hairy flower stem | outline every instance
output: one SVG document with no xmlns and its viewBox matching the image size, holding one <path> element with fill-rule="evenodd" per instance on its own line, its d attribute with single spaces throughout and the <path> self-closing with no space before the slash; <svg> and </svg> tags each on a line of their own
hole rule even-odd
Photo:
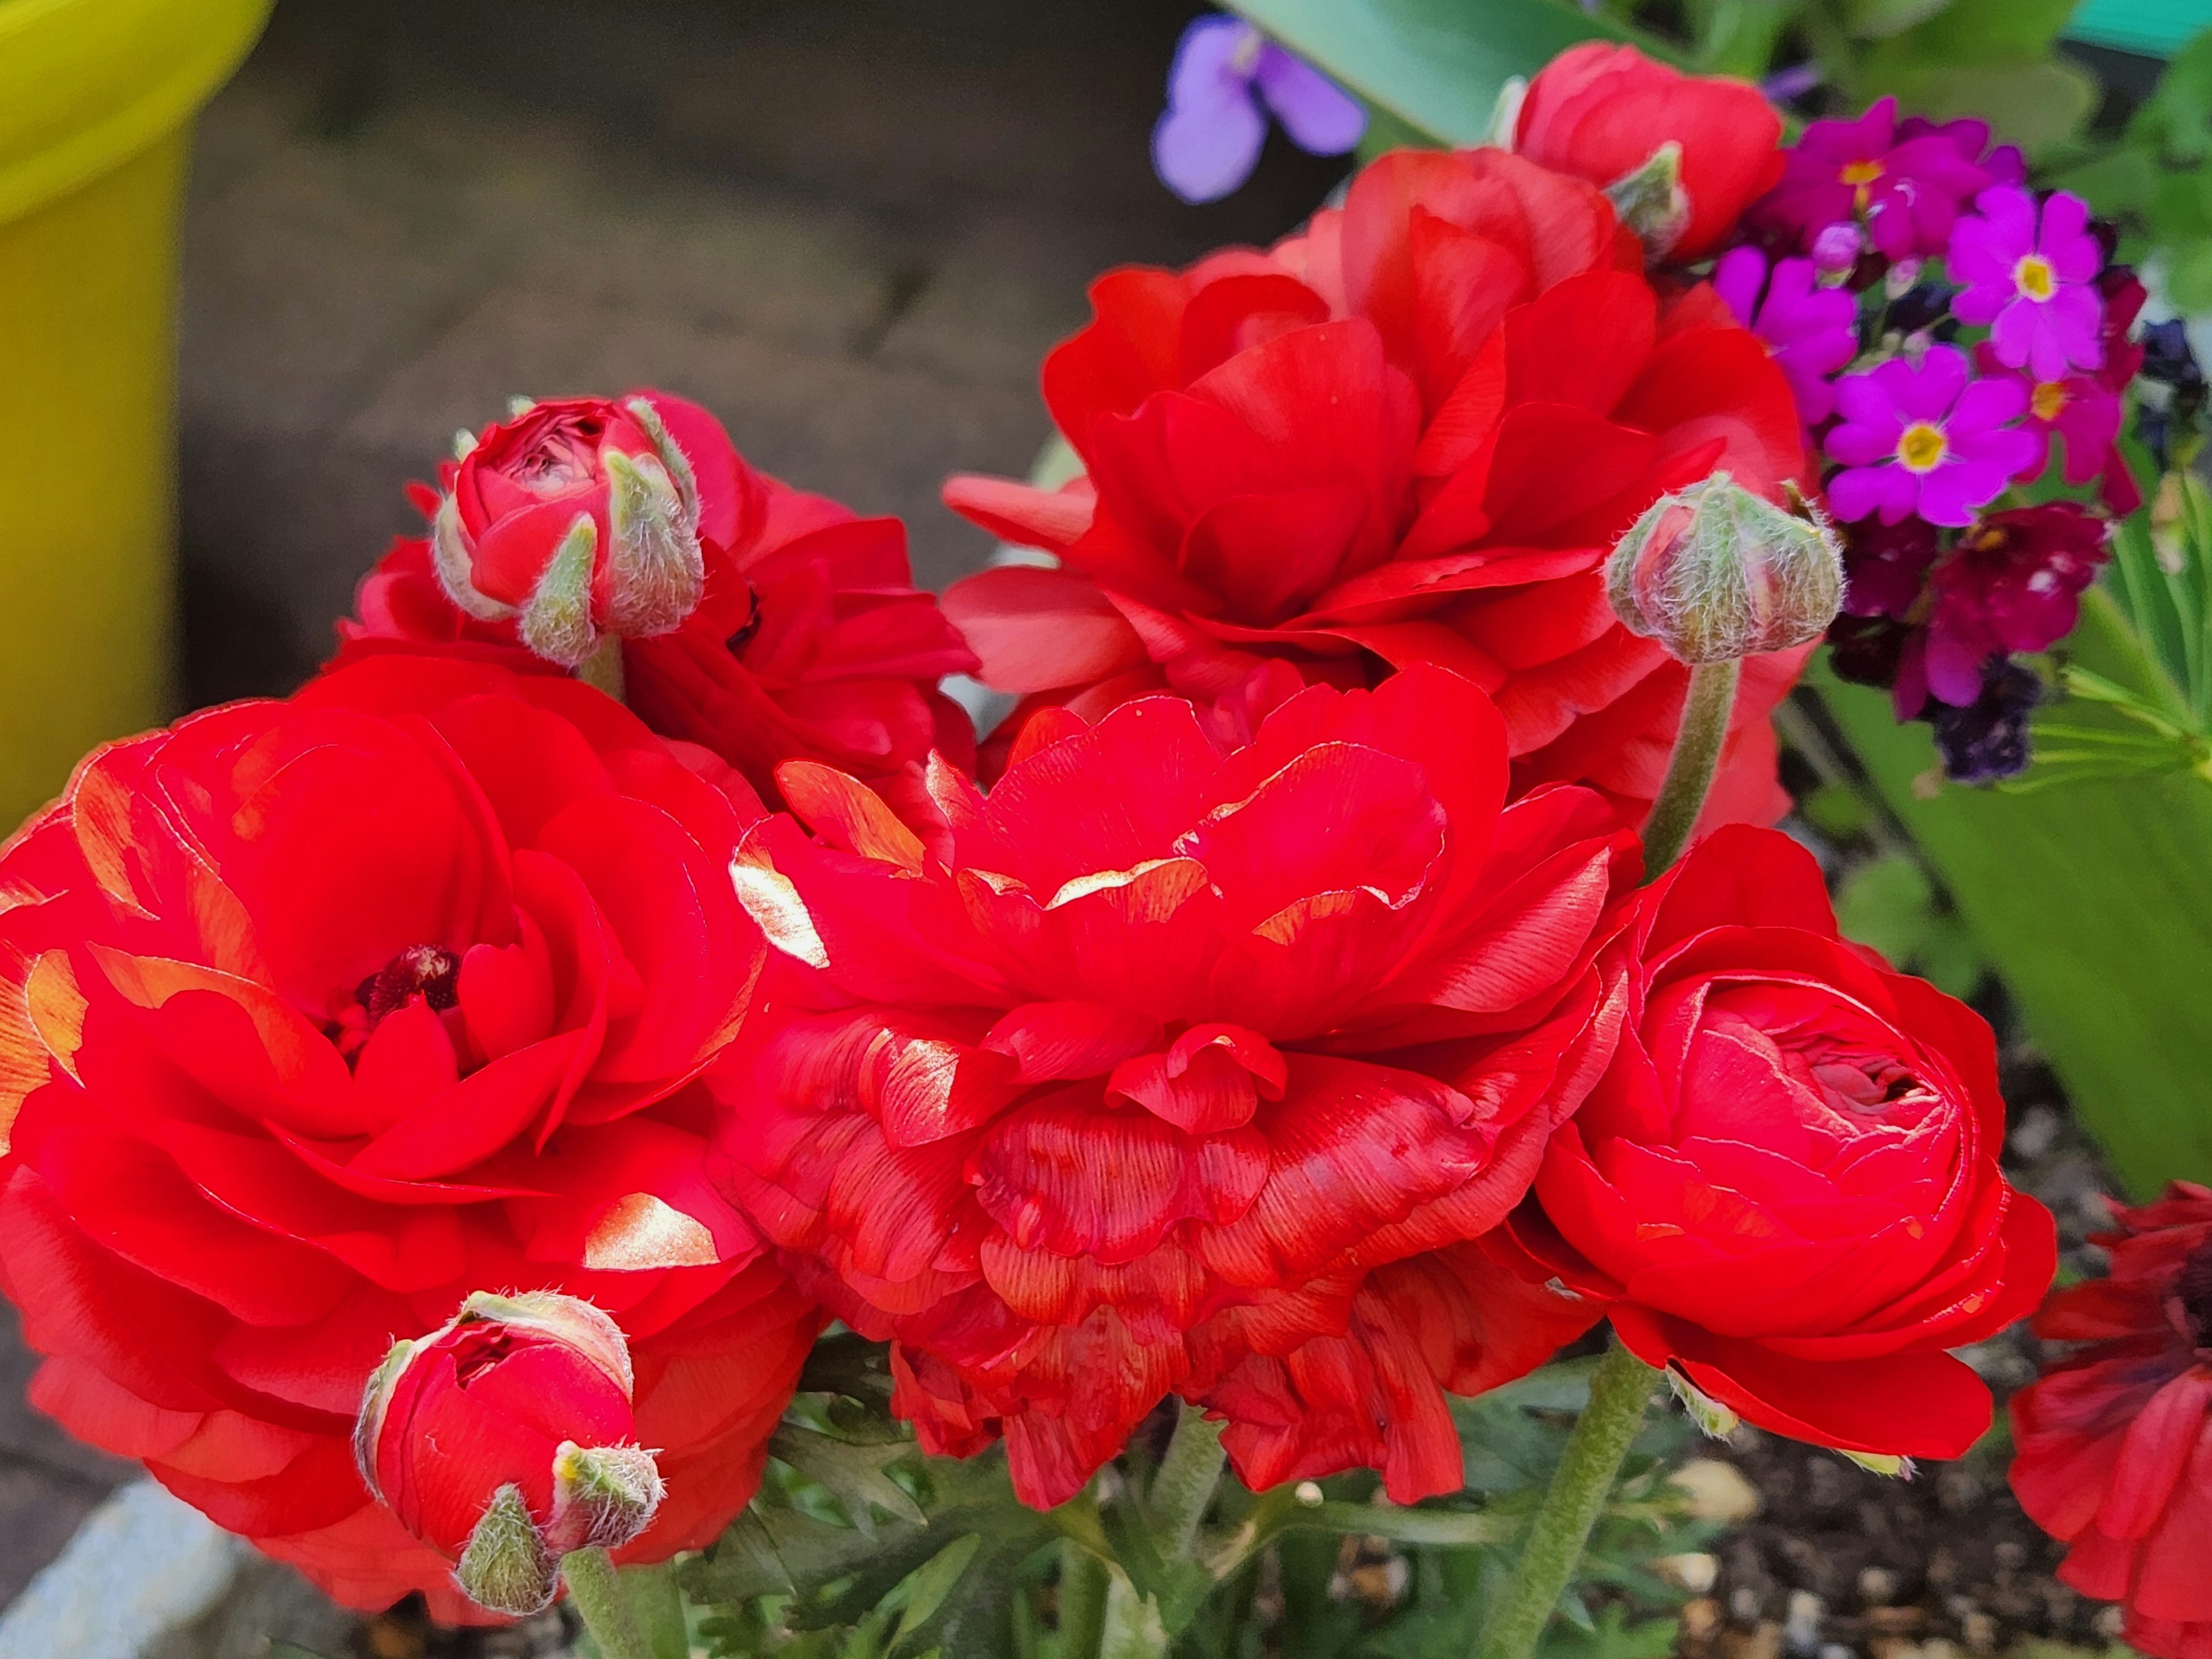
<svg viewBox="0 0 2212 1659">
<path fill-rule="evenodd" d="M 1677 738 L 1660 790 L 1643 830 L 1647 878 L 1656 876 L 1672 865 L 1685 846 L 1705 805 L 1727 735 L 1741 674 L 1741 660 L 1731 659 L 1692 665 Z"/>
<path fill-rule="evenodd" d="M 1201 1407 L 1181 1401 L 1177 1424 L 1151 1488 L 1150 1505 L 1162 1556 L 1172 1561 L 1190 1555 L 1200 1525 L 1217 1489 L 1226 1460 L 1222 1443 L 1223 1424 L 1208 1421 Z"/>
<path fill-rule="evenodd" d="M 1057 1626 L 1060 1637 L 1059 1651 L 1069 1659 L 1087 1659 L 1101 1651 L 1110 1578 L 1109 1567 L 1087 1548 L 1072 1540 L 1064 1540 L 1060 1546 L 1061 1562 L 1057 1598 Z"/>
<path fill-rule="evenodd" d="M 1632 1354 L 1617 1338 L 1591 1376 L 1589 1398 L 1570 1436 L 1565 1453 L 1532 1525 L 1508 1590 L 1486 1622 L 1475 1659 L 1531 1659 L 1546 1624 L 1567 1587 L 1628 1450 L 1641 1427 L 1662 1373 Z"/>
<path fill-rule="evenodd" d="M 1166 1659 L 1172 1638 L 1164 1627 L 1158 1603 L 1138 1592 L 1126 1577 L 1117 1572 L 1110 1577 L 1097 1654 L 1100 1659 Z"/>
<path fill-rule="evenodd" d="M 597 648 L 577 666 L 576 677 L 619 702 L 626 702 L 622 637 L 608 633 L 601 640 Z"/>
<path fill-rule="evenodd" d="M 562 1558 L 561 1568 L 571 1602 L 605 1659 L 662 1659 L 641 1629 L 621 1575 L 605 1548 L 594 1547 L 574 1551 Z"/>
</svg>

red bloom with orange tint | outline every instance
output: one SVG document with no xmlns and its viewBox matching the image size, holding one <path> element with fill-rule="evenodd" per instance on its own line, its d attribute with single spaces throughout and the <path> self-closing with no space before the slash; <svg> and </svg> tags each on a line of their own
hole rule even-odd
<svg viewBox="0 0 2212 1659">
<path fill-rule="evenodd" d="M 418 1588 L 459 1617 L 444 1562 L 411 1540 L 362 1488 L 348 1443 L 364 1383 L 397 1334 L 435 1327 L 476 1288 L 559 1288 L 618 1318 L 635 1345 L 637 1434 L 662 1455 L 672 1495 L 634 1553 L 649 1560 L 707 1542 L 746 1499 L 818 1316 L 767 1261 L 753 1229 L 703 1179 L 706 1098 L 693 1080 L 729 1043 L 765 952 L 723 872 L 759 804 L 736 775 L 703 751 L 660 741 L 620 707 L 578 682 L 448 659 L 388 657 L 328 675 L 288 702 L 240 702 L 100 750 L 0 857 L 0 1279 L 45 1360 L 31 1395 L 82 1439 L 144 1462 L 168 1488 L 355 1605 L 378 1606 Z"/>
<path fill-rule="evenodd" d="M 2118 1230 L 2094 1240 L 2111 1251 L 2110 1274 L 2057 1292 L 2033 1322 L 2036 1334 L 2050 1341 L 2085 1345 L 2011 1401 L 2016 1451 L 2010 1478 L 2022 1507 L 2045 1530 L 2071 1547 L 2058 1577 L 2086 1595 L 2126 1605 L 2125 1641 L 2154 1659 L 2212 1659 L 2212 1579 L 2206 1575 L 2207 1540 L 2212 1539 L 2212 1188 L 2175 1182 L 2158 1203 L 2117 1212 Z"/>
<path fill-rule="evenodd" d="M 1554 1139 L 1516 1232 L 1550 1272 L 1589 1297 L 1608 1299 L 1614 1331 L 1630 1349 L 1755 1425 L 1870 1456 L 1956 1457 L 1989 1426 L 1989 1390 L 1950 1351 L 1990 1337 L 2034 1308 L 2055 1272 L 2055 1233 L 2047 1212 L 2007 1184 L 1996 1164 L 2004 1125 L 1991 1032 L 1973 1012 L 1839 938 L 1817 863 L 1783 834 L 1737 827 L 1711 836 L 1640 897 L 1638 919 L 1607 959 L 1627 976 L 1628 1025 L 1605 1078 Z"/>
<path fill-rule="evenodd" d="M 1298 1420 L 1317 1385 L 1293 1357 L 1310 1341 L 1366 1336 L 1397 1297 L 1376 1269 L 1483 1234 L 1521 1197 L 1551 1131 L 1604 1062 L 1612 1024 L 1592 962 L 1637 867 L 1633 841 L 1588 791 L 1549 789 L 1506 809 L 1503 724 L 1473 686 L 1425 666 L 1365 693 L 1309 687 L 1272 711 L 1243 749 L 1217 742 L 1186 700 L 1136 699 L 1089 726 L 1066 711 L 1038 717 L 988 799 L 949 767 L 928 774 L 938 822 L 924 838 L 856 781 L 817 765 L 785 766 L 782 791 L 815 835 L 780 817 L 750 832 L 735 866 L 738 887 L 790 975 L 710 1079 L 726 1109 L 718 1140 L 729 1188 L 841 1318 L 895 1345 L 896 1403 L 931 1451 L 966 1455 L 1005 1434 L 1018 1492 L 1040 1506 L 1069 1497 L 1170 1391 L 1228 1415 L 1231 1449 L 1249 1474 L 1380 1461 L 1401 1498 L 1458 1487 L 1461 1455 L 1433 1380 L 1393 1378 L 1395 1423 L 1370 1415 L 1361 1434 Z M 1468 1319 L 1464 1344 L 1433 1332 L 1451 1376 L 1510 1376 L 1549 1352 Z"/>
<path fill-rule="evenodd" d="M 1548 781 L 1587 781 L 1638 819 L 1657 792 L 1687 684 L 1686 669 L 1615 622 L 1601 569 L 1613 538 L 1659 495 L 1725 467 L 1741 484 L 1771 495 L 1803 468 L 1797 419 L 1788 386 L 1761 344 L 1714 302 L 1664 307 L 1642 273 L 1642 253 L 1596 188 L 1496 150 L 1389 155 L 1356 178 L 1346 204 L 1271 252 L 1224 252 L 1185 271 L 1120 270 L 1093 284 L 1094 321 L 1047 359 L 1044 396 L 1088 474 L 1057 494 L 973 477 L 951 480 L 945 499 L 979 524 L 1060 556 L 1061 569 L 994 569 L 954 586 L 945 601 L 997 687 L 1094 715 L 1119 701 L 1161 689 L 1236 703 L 1256 665 L 1286 661 L 1309 681 L 1358 686 L 1417 661 L 1449 666 L 1491 692 L 1506 720 L 1516 792 Z M 1802 649 L 1751 659 L 1709 821 L 1779 816 L 1768 714 L 1802 663 Z"/>
<path fill-rule="evenodd" d="M 914 587 L 903 526 L 892 518 L 862 518 L 833 501 L 793 489 L 748 465 L 708 411 L 666 393 L 641 392 L 623 401 L 647 403 L 690 465 L 704 568 L 703 595 L 673 630 L 623 641 L 624 697 L 653 731 L 708 747 L 770 795 L 775 764 L 792 757 L 820 760 L 872 780 L 914 773 L 933 749 L 972 761 L 972 731 L 965 714 L 935 689 L 944 675 L 971 672 L 976 662 L 928 592 Z M 359 588 L 356 619 L 341 622 L 338 665 L 396 648 L 440 648 L 532 667 L 513 620 L 481 621 L 458 608 L 440 582 L 429 540 L 400 539 Z M 462 483 L 465 461 L 443 469 L 450 489 Z M 426 493 L 425 509 L 437 511 L 440 497 Z"/>
<path fill-rule="evenodd" d="M 1613 185 L 1645 167 L 1665 143 L 1680 145 L 1680 183 L 1686 216 L 1664 253 L 1673 260 L 1691 264 L 1716 252 L 1726 242 L 1747 207 L 1779 180 L 1784 167 L 1781 118 L 1756 86 L 1737 78 L 1692 76 L 1650 60 L 1631 46 L 1590 40 L 1561 53 L 1530 81 L 1515 125 L 1514 149 L 1536 163 L 1603 187 Z"/>
</svg>

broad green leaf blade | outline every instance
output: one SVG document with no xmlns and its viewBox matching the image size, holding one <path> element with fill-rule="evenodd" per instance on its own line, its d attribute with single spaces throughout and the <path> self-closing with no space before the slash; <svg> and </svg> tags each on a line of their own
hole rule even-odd
<svg viewBox="0 0 2212 1659">
<path fill-rule="evenodd" d="M 1312 61 L 1368 100 L 1439 140 L 1459 147 L 1478 143 L 1485 137 L 1500 88 L 1511 76 L 1531 75 L 1564 49 L 1590 38 L 1632 39 L 1619 22 L 1557 0 L 1229 0 L 1233 9 L 1273 38 Z M 1636 36 L 1638 46 L 1654 57 L 1673 56 L 1665 46 Z"/>
<path fill-rule="evenodd" d="M 2212 1182 L 2212 1112 L 2206 1108 L 2206 1036 L 2212 1018 L 2212 783 L 2191 773 L 2072 781 L 2021 794 L 1947 786 L 1929 796 L 1915 786 L 1937 766 L 1927 726 L 1896 725 L 1884 695 L 1835 681 L 1822 657 L 1811 678 L 1894 813 L 1910 830 L 2020 1006 L 2029 1034 L 2064 1080 L 2077 1115 L 2103 1144 L 2115 1169 L 2135 1195 L 2145 1198 L 2173 1176 Z M 2110 603 L 2089 603 L 2069 647 L 2076 660 L 2115 681 L 2136 680 L 2142 653 Z"/>
</svg>

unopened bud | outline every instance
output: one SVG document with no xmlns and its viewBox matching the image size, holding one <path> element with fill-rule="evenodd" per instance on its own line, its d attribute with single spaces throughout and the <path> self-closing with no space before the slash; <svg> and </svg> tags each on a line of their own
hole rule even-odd
<svg viewBox="0 0 2212 1659">
<path fill-rule="evenodd" d="M 367 1485 L 410 1534 L 456 1564 L 456 1581 L 471 1598 L 495 1612 L 532 1613 L 553 1596 L 562 1557 L 581 1547 L 620 1547 L 650 1525 L 664 1492 L 653 1455 L 635 1444 L 631 1362 L 619 1326 L 591 1304 L 550 1291 L 505 1296 L 478 1292 L 437 1333 L 396 1346 L 369 1381 L 356 1423 L 356 1449 Z"/>
<path fill-rule="evenodd" d="M 500 1487 L 471 1532 L 454 1572 L 455 1582 L 473 1601 L 489 1610 L 521 1618 L 538 1612 L 551 1602 L 557 1585 L 557 1559 L 546 1549 L 519 1486 L 509 1484 Z"/>
<path fill-rule="evenodd" d="M 453 604 L 478 622 L 513 623 L 523 643 L 538 654 L 572 669 L 594 655 L 606 636 L 641 638 L 673 632 L 698 605 L 705 592 L 704 550 L 699 536 L 699 497 L 695 471 L 650 398 L 634 397 L 619 403 L 601 399 L 515 400 L 508 421 L 456 441 L 456 459 L 443 469 L 443 494 L 431 528 L 434 569 Z"/>
<path fill-rule="evenodd" d="M 557 1449 L 554 1466 L 554 1499 L 546 1534 L 547 1544 L 556 1555 L 582 1547 L 618 1548 L 632 1540 L 649 1525 L 665 1492 L 654 1459 L 636 1447 L 581 1447 L 568 1441 Z"/>
<path fill-rule="evenodd" d="M 1688 226 L 1692 211 L 1690 199 L 1680 181 L 1682 147 L 1677 140 L 1665 140 L 1644 162 L 1604 188 L 1620 222 L 1638 236 L 1644 246 L 1647 260 L 1656 262 L 1671 252 Z"/>
<path fill-rule="evenodd" d="M 1717 472 L 1700 483 L 1661 498 L 1643 514 L 1617 543 L 1607 566 L 1608 592 L 1615 613 L 1633 633 L 1656 639 L 1677 659 L 1692 664 L 1717 662 L 1789 648 L 1820 636 L 1837 615 L 1844 590 L 1840 548 L 1823 514 L 1793 492 L 1796 511 L 1775 505 Z"/>
</svg>

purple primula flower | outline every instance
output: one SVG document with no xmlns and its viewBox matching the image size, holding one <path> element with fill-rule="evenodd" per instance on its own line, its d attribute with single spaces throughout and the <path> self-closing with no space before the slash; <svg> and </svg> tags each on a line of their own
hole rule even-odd
<svg viewBox="0 0 2212 1659">
<path fill-rule="evenodd" d="M 1313 155 L 1336 155 L 1352 150 L 1365 129 L 1364 106 L 1325 75 L 1235 17 L 1215 14 L 1200 17 L 1185 29 L 1170 70 L 1168 106 L 1155 127 L 1152 145 L 1157 173 L 1170 190 L 1190 204 L 1216 200 L 1231 193 L 1251 174 L 1265 142 L 1267 111 L 1272 111 L 1292 141 Z"/>
<path fill-rule="evenodd" d="M 1965 285 L 1953 301 L 1954 313 L 1963 322 L 1991 326 L 1990 344 L 1998 360 L 2008 367 L 2027 369 L 2039 383 L 2061 380 L 2070 368 L 2096 369 L 2104 364 L 2102 301 L 2094 284 L 2104 264 L 2103 249 L 2088 228 L 2090 209 L 2081 198 L 2065 191 L 2054 192 L 2038 211 L 2035 198 L 2024 188 L 2002 185 L 1980 194 L 1974 214 L 1960 218 L 1951 234 L 1948 266 L 1952 279 Z"/>
<path fill-rule="evenodd" d="M 1996 180 L 1979 154 L 1988 130 L 1979 123 L 1955 122 L 1939 128 L 1923 122 L 1896 123 L 1896 100 L 1884 97 L 1855 121 L 1827 120 L 1812 123 L 1790 153 L 1784 178 L 1752 211 L 1757 222 L 1795 234 L 1806 248 L 1826 227 L 1841 221 L 1863 221 L 1874 246 L 1893 260 L 1942 252 L 1960 204 Z"/>
<path fill-rule="evenodd" d="M 1791 386 L 1802 422 L 1809 428 L 1827 417 L 1836 404 L 1831 378 L 1858 352 L 1857 304 L 1847 289 L 1818 285 L 1814 261 L 1802 258 L 1783 259 L 1770 270 L 1764 255 L 1747 246 L 1731 250 L 1717 263 L 1711 280 L 1716 291 L 1736 318 L 1764 343 Z"/>
<path fill-rule="evenodd" d="M 1914 513 L 1933 524 L 1963 527 L 1972 521 L 1976 509 L 1996 499 L 2033 459 L 2037 441 L 2016 425 L 2027 409 L 2027 391 L 2014 378 L 1973 380 L 1965 353 L 1952 346 L 1931 346 L 1917 369 L 1903 358 L 1892 359 L 1865 373 L 1845 376 L 1835 387 L 1842 420 L 1826 439 L 1827 453 L 1845 466 L 1826 486 L 1835 515 L 1850 520 L 1875 514 L 1891 525 Z"/>
<path fill-rule="evenodd" d="M 1810 250 L 1814 264 L 1824 273 L 1840 275 L 1853 270 L 1865 249 L 1864 240 L 1856 223 L 1845 220 L 1825 227 L 1812 238 Z"/>
</svg>

